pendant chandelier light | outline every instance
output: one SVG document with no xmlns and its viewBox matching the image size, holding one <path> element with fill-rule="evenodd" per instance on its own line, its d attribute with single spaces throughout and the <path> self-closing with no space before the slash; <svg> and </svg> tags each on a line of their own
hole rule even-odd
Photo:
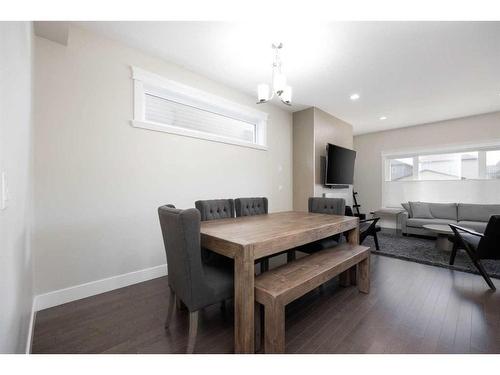
<svg viewBox="0 0 500 375">
<path fill-rule="evenodd" d="M 274 52 L 274 56 L 272 68 L 272 91 L 268 84 L 259 84 L 257 88 L 258 104 L 267 102 L 277 95 L 283 103 L 290 106 L 291 104 L 292 92 L 292 88 L 286 84 L 286 77 L 283 72 L 282 63 L 280 55 L 280 52 L 283 47 L 282 43 L 277 44 L 273 44 L 272 48 Z"/>
</svg>

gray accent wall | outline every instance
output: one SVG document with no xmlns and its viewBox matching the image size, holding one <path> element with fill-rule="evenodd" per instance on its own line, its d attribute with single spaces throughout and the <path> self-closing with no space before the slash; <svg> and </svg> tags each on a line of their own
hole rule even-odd
<svg viewBox="0 0 500 375">
<path fill-rule="evenodd" d="M 352 200 L 352 188 L 344 189 L 333 189 L 325 188 L 323 184 L 322 159 L 326 154 L 326 144 L 331 143 L 343 147 L 353 149 L 353 130 L 351 125 L 315 107 L 293 113 L 293 206 L 295 210 L 306 211 L 308 207 L 307 203 L 309 197 L 320 197 L 325 196 L 345 199 L 349 205 Z"/>
</svg>

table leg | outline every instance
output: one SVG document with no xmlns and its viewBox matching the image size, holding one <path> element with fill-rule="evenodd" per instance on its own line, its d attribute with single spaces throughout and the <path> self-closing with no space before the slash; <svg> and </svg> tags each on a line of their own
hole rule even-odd
<svg viewBox="0 0 500 375">
<path fill-rule="evenodd" d="M 234 259 L 234 265 L 235 269 L 234 276 L 234 285 L 235 317 L 234 321 L 235 345 L 235 353 L 254 353 L 254 264 L 253 249 L 245 248 L 238 253 Z"/>
</svg>

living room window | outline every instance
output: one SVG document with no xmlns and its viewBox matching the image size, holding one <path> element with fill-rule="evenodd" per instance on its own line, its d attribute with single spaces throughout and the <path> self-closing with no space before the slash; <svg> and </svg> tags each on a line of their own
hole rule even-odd
<svg viewBox="0 0 500 375">
<path fill-rule="evenodd" d="M 155 74 L 147 72 L 139 68 L 133 67 L 132 72 L 134 83 L 134 118 L 131 125 L 137 127 L 219 142 L 266 150 L 266 136 L 267 114 L 238 104 L 202 91 L 164 78 Z"/>
<path fill-rule="evenodd" d="M 414 201 L 480 203 L 486 204 L 497 203 L 500 189 L 500 141 L 495 143 L 457 146 L 439 149 L 429 149 L 411 152 L 394 152 L 382 154 L 383 165 L 382 200 L 383 207 L 401 207 L 401 202 Z"/>
<path fill-rule="evenodd" d="M 493 149 L 487 150 L 481 149 L 459 152 L 431 153 L 425 153 L 413 155 L 406 155 L 405 157 L 393 156 L 386 156 L 384 161 L 386 165 L 385 181 L 428 181 L 451 180 L 486 179 L 500 179 L 500 145 L 497 149 Z"/>
</svg>

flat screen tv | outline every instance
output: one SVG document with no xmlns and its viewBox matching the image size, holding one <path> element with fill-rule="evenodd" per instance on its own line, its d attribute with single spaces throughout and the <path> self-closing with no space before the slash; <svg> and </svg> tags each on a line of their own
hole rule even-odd
<svg viewBox="0 0 500 375">
<path fill-rule="evenodd" d="M 326 149 L 325 176 L 325 185 L 348 185 L 353 184 L 354 165 L 355 161 L 356 153 L 355 151 L 328 143 Z"/>
</svg>

